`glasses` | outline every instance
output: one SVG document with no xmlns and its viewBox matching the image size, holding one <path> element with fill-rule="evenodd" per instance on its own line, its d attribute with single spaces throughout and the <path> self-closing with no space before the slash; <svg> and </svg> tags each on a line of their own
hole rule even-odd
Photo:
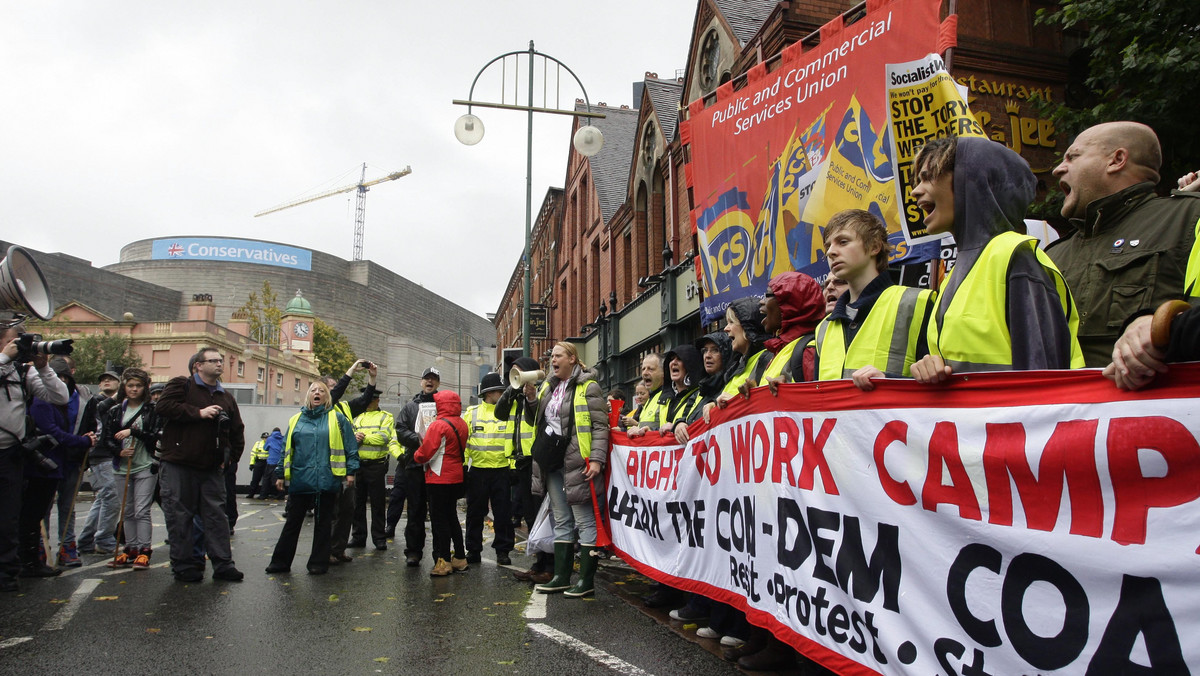
<svg viewBox="0 0 1200 676">
<path fill-rule="evenodd" d="M 224 362 L 224 360 L 219 358 L 220 359 L 213 359 L 201 360 L 201 363 L 207 363 L 217 365 L 222 365 Z"/>
</svg>

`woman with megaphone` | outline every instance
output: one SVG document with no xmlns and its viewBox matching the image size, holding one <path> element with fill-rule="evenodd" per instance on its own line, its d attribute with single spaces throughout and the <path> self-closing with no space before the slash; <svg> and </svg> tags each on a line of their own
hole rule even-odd
<svg viewBox="0 0 1200 676">
<path fill-rule="evenodd" d="M 594 594 L 593 578 L 598 564 L 597 533 L 594 508 L 598 481 L 608 457 L 609 435 L 607 402 L 593 370 L 586 367 L 579 359 L 575 345 L 559 341 L 551 351 L 549 377 L 539 394 L 526 389 L 526 421 L 534 425 L 535 435 L 531 453 L 534 459 L 533 492 L 549 496 L 554 522 L 554 576 L 547 582 L 534 587 L 540 593 L 564 592 L 566 597 L 582 597 Z M 571 585 L 576 529 L 581 549 L 580 577 L 575 586 Z"/>
</svg>

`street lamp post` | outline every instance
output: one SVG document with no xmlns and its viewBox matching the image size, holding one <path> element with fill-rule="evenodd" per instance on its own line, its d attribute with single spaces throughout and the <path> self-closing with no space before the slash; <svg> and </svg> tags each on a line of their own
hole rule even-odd
<svg viewBox="0 0 1200 676">
<path fill-rule="evenodd" d="M 467 101 L 453 100 L 454 105 L 467 105 L 469 111 L 455 122 L 455 137 L 465 145 L 475 145 L 482 139 L 484 132 L 482 121 L 471 113 L 472 106 L 486 107 L 526 111 L 528 116 L 527 133 L 526 215 L 525 226 L 523 299 L 522 343 L 523 355 L 529 357 L 531 348 L 530 323 L 530 307 L 532 300 L 531 246 L 532 230 L 532 162 L 533 116 L 534 112 L 568 115 L 589 118 L 604 118 L 604 114 L 591 112 L 590 102 L 583 84 L 570 68 L 557 59 L 546 54 L 536 51 L 532 39 L 527 51 L 508 52 L 492 59 L 475 75 Z M 483 72 L 498 61 L 513 57 L 518 67 L 521 55 L 526 55 L 528 62 L 528 105 L 511 104 L 501 103 L 474 101 L 475 86 Z M 534 57 L 543 58 L 543 79 L 545 85 L 550 61 L 571 75 L 583 93 L 587 112 L 534 106 Z M 603 144 L 603 136 L 599 129 L 586 123 L 576 133 L 573 139 L 574 148 L 583 156 L 590 157 L 599 152 Z"/>
</svg>

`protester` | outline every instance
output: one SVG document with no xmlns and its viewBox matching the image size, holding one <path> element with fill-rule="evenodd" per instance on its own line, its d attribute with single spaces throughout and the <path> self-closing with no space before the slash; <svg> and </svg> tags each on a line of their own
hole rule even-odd
<svg viewBox="0 0 1200 676">
<path fill-rule="evenodd" d="M 924 223 L 929 234 L 953 234 L 958 247 L 957 262 L 941 283 L 927 335 L 929 352 L 914 363 L 910 372 L 919 383 L 939 383 L 953 373 L 1083 367 L 1083 357 L 1075 336 L 1079 317 L 1066 284 L 1052 261 L 1036 245 L 1036 239 L 1019 233 L 1027 208 L 1034 197 L 1036 181 L 1025 160 L 1007 147 L 987 139 L 950 137 L 931 140 L 922 146 L 914 162 L 918 182 L 911 195 L 926 214 Z"/>
<path fill-rule="evenodd" d="M 266 466 L 263 477 L 264 485 L 262 489 L 266 492 L 259 494 L 265 497 L 278 498 L 284 495 L 276 489 L 274 474 L 282 460 L 284 448 L 284 440 L 280 429 L 276 426 L 266 440 L 265 447 L 267 451 Z"/>
<path fill-rule="evenodd" d="M 772 337 L 765 341 L 764 346 L 773 355 L 759 382 L 769 385 L 773 394 L 780 383 L 803 382 L 815 379 L 815 351 L 811 346 L 817 325 L 825 315 L 825 300 L 820 285 L 811 277 L 800 272 L 788 271 L 775 276 L 769 280 L 764 298 L 759 303 L 759 310 L 764 316 L 763 327 Z M 751 386 L 747 381 L 742 387 Z"/>
<path fill-rule="evenodd" d="M 122 382 L 117 397 L 120 404 L 109 410 L 105 427 L 105 443 L 118 450 L 113 460 L 114 473 L 119 484 L 123 484 L 123 527 L 125 550 L 117 554 L 109 564 L 113 568 L 130 565 L 137 570 L 148 570 L 152 551 L 152 525 L 150 511 L 158 481 L 154 452 L 158 439 L 159 424 L 154 405 L 148 401 L 150 378 L 144 370 L 128 367 L 122 374 Z"/>
<path fill-rule="evenodd" d="M 78 553 L 75 529 L 76 521 L 75 508 L 83 471 L 89 454 L 96 446 L 76 447 L 68 449 L 63 475 L 56 488 L 56 496 L 51 506 L 57 509 L 57 532 L 59 545 L 55 564 L 64 567 L 82 567 Z M 81 437 L 91 432 L 94 436 L 97 430 L 96 411 L 97 402 L 87 387 L 76 383 L 74 376 L 76 368 L 74 360 L 70 356 L 60 355 L 49 359 L 49 365 L 67 386 L 70 393 L 70 400 L 67 406 L 68 412 L 74 411 L 73 417 L 69 415 L 67 420 L 71 425 L 70 432 Z M 52 517 L 48 508 L 45 519 L 49 531 Z"/>
<path fill-rule="evenodd" d="M 640 369 L 641 380 L 640 385 L 646 389 L 646 397 L 633 415 L 622 419 L 623 424 L 626 428 L 639 427 L 645 427 L 649 429 L 657 429 L 658 422 L 660 415 L 660 408 L 665 400 L 665 396 L 662 390 L 665 363 L 659 353 L 649 353 L 643 357 Z"/>
<path fill-rule="evenodd" d="M 827 277 L 822 287 L 826 303 L 825 311 L 827 315 L 833 312 L 840 297 L 847 291 L 849 287 L 846 281 L 840 278 L 831 272 Z"/>
<path fill-rule="evenodd" d="M 398 440 L 405 449 L 405 455 L 400 464 L 405 466 L 404 477 L 397 476 L 395 482 L 404 481 L 408 516 L 404 533 L 406 566 L 413 567 L 420 566 L 426 538 L 425 524 L 429 504 L 425 486 L 425 469 L 418 464 L 411 461 L 413 454 L 421 444 L 429 419 L 435 416 L 436 407 L 434 396 L 440 385 L 440 371 L 432 366 L 423 371 L 421 379 L 421 389 L 401 410 L 396 419 L 396 431 Z M 389 508 L 389 529 L 393 531 L 399 518 L 399 509 L 395 513 L 394 521 Z"/>
<path fill-rule="evenodd" d="M 650 390 L 645 384 L 639 381 L 635 386 L 635 392 L 633 400 L 633 415 L 635 419 L 640 413 L 642 407 L 649 398 Z"/>
<path fill-rule="evenodd" d="M 198 516 L 203 525 L 205 551 L 214 568 L 213 579 L 241 582 L 245 575 L 235 567 L 230 548 L 230 529 L 225 507 L 224 467 L 239 460 L 244 447 L 244 428 L 236 401 L 220 384 L 224 360 L 217 348 L 203 347 L 189 361 L 190 377 L 182 376 L 169 380 L 155 408 L 163 422 L 160 478 L 162 505 L 168 531 L 172 572 L 178 582 L 200 582 L 203 578 L 204 560 L 194 558 L 193 518 Z"/>
<path fill-rule="evenodd" d="M 835 308 L 817 327 L 816 344 L 818 380 L 834 380 L 850 377 L 861 390 L 873 390 L 872 378 L 909 378 L 918 351 L 928 352 L 924 339 L 924 331 L 930 305 L 931 291 L 894 285 L 887 273 L 888 248 L 886 227 L 880 219 L 867 211 L 852 209 L 836 213 L 824 229 L 825 247 L 832 270 L 847 283 L 848 289 L 835 304 Z"/>
<path fill-rule="evenodd" d="M 752 387 L 759 383 L 772 355 L 764 349 L 765 342 L 771 337 L 763 326 L 764 316 L 755 297 L 748 297 L 734 301 L 727 309 L 725 332 L 730 336 L 734 354 L 733 359 L 726 369 L 726 382 L 721 394 L 713 401 L 703 406 L 704 418 L 708 422 L 713 407 L 724 407 L 739 391 L 740 386 L 750 381 Z"/>
<path fill-rule="evenodd" d="M 523 518 L 527 529 L 532 530 L 542 501 L 541 497 L 533 495 L 532 486 L 533 461 L 531 455 L 534 432 L 533 423 L 526 419 L 525 410 L 529 404 L 522 390 L 509 387 L 501 395 L 496 404 L 495 413 L 498 419 L 513 422 L 509 430 L 514 466 L 518 481 L 514 489 L 514 515 Z M 514 578 L 521 581 L 543 584 L 552 578 L 553 556 L 545 552 L 536 552 L 534 562 L 528 570 L 514 572 Z M 540 371 L 538 362 L 528 357 L 519 357 L 512 366 L 525 373 Z M 531 384 L 527 389 L 534 392 L 538 392 L 539 384 Z"/>
<path fill-rule="evenodd" d="M 494 539 L 492 544 L 498 565 L 511 565 L 510 553 L 515 545 L 510 487 L 512 455 L 513 451 L 511 429 L 517 420 L 501 420 L 496 414 L 496 405 L 506 387 L 500 375 L 496 373 L 488 373 L 481 379 L 478 392 L 483 401 L 469 409 L 464 417 L 469 433 L 466 442 L 465 460 L 467 468 L 465 480 L 466 502 L 466 558 L 468 563 L 480 563 L 483 545 L 482 536 L 483 525 L 490 507 L 493 518 Z"/>
<path fill-rule="evenodd" d="M 551 372 L 539 397 L 531 386 L 525 388 L 527 421 L 535 426 L 534 455 L 534 493 L 549 495 L 554 519 L 554 577 L 549 581 L 534 588 L 541 593 L 564 592 L 569 598 L 594 594 L 593 579 L 598 562 L 597 533 L 594 511 L 596 480 L 601 475 L 608 456 L 609 429 L 604 394 L 596 380 L 596 372 L 580 362 L 575 346 L 571 343 L 557 342 L 551 352 Z M 580 579 L 573 587 L 570 582 L 573 565 L 576 527 L 581 544 Z"/>
<path fill-rule="evenodd" d="M 1155 196 L 1163 156 L 1158 139 L 1151 127 L 1136 122 L 1118 121 L 1095 125 L 1078 134 L 1053 172 L 1065 197 L 1060 214 L 1071 222 L 1072 230 L 1045 250 L 1061 271 L 1080 313 L 1078 337 L 1087 367 L 1104 367 L 1111 361 L 1114 344 L 1132 318 L 1151 313 L 1165 301 L 1184 297 L 1189 256 L 1193 249 L 1200 212 L 1200 193 L 1189 190 L 1173 191 L 1169 197 Z M 1135 320 L 1135 331 L 1148 329 L 1148 318 Z M 1187 174 L 1179 182 L 1187 188 Z"/>
<path fill-rule="evenodd" d="M 433 395 L 437 417 L 428 427 L 422 442 L 413 455 L 413 462 L 424 467 L 425 475 L 424 485 L 428 493 L 435 565 L 430 572 L 430 576 L 445 576 L 455 571 L 465 571 L 469 566 L 464 554 L 463 533 L 458 519 L 456 501 L 462 495 L 463 481 L 463 457 L 468 429 L 461 416 L 461 400 L 455 392 L 439 391 Z"/>
<path fill-rule="evenodd" d="M 390 462 L 389 456 L 399 457 L 404 453 L 396 437 L 395 423 L 392 414 L 379 408 L 380 393 L 373 389 L 373 396 L 365 411 L 354 418 L 355 435 L 358 445 L 360 468 L 353 490 L 355 496 L 352 535 L 349 547 L 365 547 L 367 533 L 367 506 L 370 505 L 371 516 L 370 533 L 373 545 L 377 551 L 387 551 L 386 520 L 386 502 L 387 494 L 386 479 Z"/>
<path fill-rule="evenodd" d="M 654 428 L 639 426 L 629 430 L 629 436 L 634 437 L 643 436 L 653 428 L 664 434 L 673 434 L 675 423 L 685 423 L 699 402 L 699 384 L 703 371 L 703 360 L 699 351 L 692 344 L 683 344 L 673 348 L 663 355 L 663 360 L 667 365 L 670 381 L 663 389 L 664 397 L 657 424 Z"/>
<path fill-rule="evenodd" d="M 375 387 L 377 376 L 377 366 L 368 360 L 358 359 L 351 365 L 343 376 L 336 381 L 327 376 L 323 379 L 329 389 L 331 406 L 351 421 L 367 410 L 378 393 Z M 338 501 L 333 516 L 334 520 L 332 533 L 330 565 L 334 565 L 354 560 L 345 551 L 349 543 L 356 513 L 355 509 L 357 489 L 341 491 L 338 495 Z M 368 373 L 368 385 L 361 390 L 360 395 L 352 400 L 344 401 L 343 396 L 357 372 L 365 368 Z"/>
<path fill-rule="evenodd" d="M 266 571 L 271 574 L 289 572 L 296 550 L 299 535 L 309 508 L 315 511 L 313 543 L 307 565 L 308 574 L 318 575 L 327 573 L 330 564 L 332 513 L 342 491 L 353 487 L 360 466 L 353 425 L 343 414 L 333 408 L 328 385 L 319 379 L 309 387 L 304 408 L 289 420 L 282 466 L 276 468 L 276 488 L 283 491 L 286 483 L 289 498 L 283 527 Z"/>
</svg>

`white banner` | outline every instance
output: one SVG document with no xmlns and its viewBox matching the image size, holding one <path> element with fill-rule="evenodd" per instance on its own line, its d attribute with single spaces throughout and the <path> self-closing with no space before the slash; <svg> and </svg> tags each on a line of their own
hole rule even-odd
<svg viewBox="0 0 1200 676">
<path fill-rule="evenodd" d="M 1200 446 L 1196 396 L 1200 394 L 1200 366 L 1173 367 L 1167 383 L 1141 394 L 1121 393 L 1094 371 L 985 374 L 957 377 L 946 387 L 925 387 L 910 381 L 884 381 L 875 392 L 862 393 L 846 382 L 786 386 L 777 399 L 763 389 L 723 411 L 684 448 L 668 438 L 632 440 L 615 432 L 606 506 L 614 546 L 639 569 L 656 579 L 733 605 L 811 658 L 841 673 L 872 674 L 1186 673 L 1200 662 L 1200 645 L 1185 637 L 1200 635 Z"/>
</svg>

